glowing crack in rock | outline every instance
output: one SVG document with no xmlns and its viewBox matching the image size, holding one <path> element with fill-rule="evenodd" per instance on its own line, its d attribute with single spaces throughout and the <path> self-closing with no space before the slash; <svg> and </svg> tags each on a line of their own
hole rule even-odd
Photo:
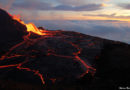
<svg viewBox="0 0 130 90">
<path fill-rule="evenodd" d="M 54 36 L 58 33 L 59 34 L 62 36 L 63 36 L 63 40 L 61 40 L 67 43 L 76 49 L 78 50 L 74 52 L 73 51 L 72 56 L 62 55 L 57 54 L 54 50 L 50 49 L 52 47 L 47 47 L 49 48 L 47 53 L 46 51 L 46 53 L 47 57 L 48 56 L 52 55 L 53 56 L 65 58 L 68 58 L 72 60 L 75 60 L 82 64 L 86 69 L 86 71 L 82 74 L 79 76 L 82 77 L 86 74 L 90 72 L 93 76 L 94 73 L 95 75 L 96 69 L 88 65 L 87 64 L 84 60 L 81 59 L 79 55 L 81 54 L 82 50 L 83 49 L 79 47 L 79 46 L 72 42 L 65 40 L 63 35 L 61 34 L 60 33 L 60 31 L 57 31 L 54 33 L 50 31 L 47 32 L 49 32 L 51 36 L 47 36 L 49 37 L 53 37 L 51 38 L 56 37 Z M 23 67 L 23 65 L 29 62 L 29 61 L 28 57 L 27 60 L 23 60 L 23 62 L 21 63 L 9 65 L 0 66 L 0 69 L 5 68 L 11 67 L 15 67 L 20 70 L 24 70 L 27 71 L 32 72 L 40 78 L 42 83 L 45 84 L 44 78 L 40 71 L 38 70 L 32 69 L 28 67 Z M 27 32 L 32 32 L 43 37 L 47 35 L 47 33 L 45 33 L 46 29 L 45 31 L 43 30 L 38 29 L 33 23 L 30 23 L 26 24 L 22 21 L 20 20 L 20 16 L 12 16 L 14 20 L 16 20 L 22 24 L 24 24 L 26 26 L 27 30 Z M 8 56 L 10 53 L 18 47 L 22 45 L 27 42 L 27 39 L 26 38 L 30 39 L 29 38 L 28 34 L 27 36 L 26 36 L 24 41 L 12 47 L 9 51 L 10 52 L 8 52 L 0 58 L 0 60 L 3 60 L 11 58 L 25 56 L 30 57 L 34 57 L 30 55 L 21 55 L 15 54 L 17 55 Z M 52 79 L 51 77 L 50 79 L 50 81 L 51 79 L 54 84 L 56 80 L 55 78 Z M 31 41 L 36 41 L 32 39 Z M 95 44 L 91 45 L 92 46 Z M 46 39 L 45 37 L 44 39 Z M 36 40 L 38 40 L 37 38 Z"/>
</svg>

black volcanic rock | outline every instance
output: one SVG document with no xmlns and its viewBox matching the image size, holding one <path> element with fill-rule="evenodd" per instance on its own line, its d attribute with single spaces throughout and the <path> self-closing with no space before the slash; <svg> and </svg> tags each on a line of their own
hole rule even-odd
<svg viewBox="0 0 130 90">
<path fill-rule="evenodd" d="M 58 30 L 54 31 L 45 30 L 46 35 L 41 36 L 31 32 L 28 37 L 23 40 L 23 36 L 27 34 L 25 26 L 14 20 L 4 11 L 0 9 L 0 20 L 1 18 L 0 25 L 0 55 L 5 58 L 0 58 L 0 89 L 3 90 L 60 90 L 118 90 L 119 87 L 126 87 L 130 85 L 130 45 L 116 41 L 108 40 L 79 33 L 75 32 Z M 9 49 L 17 44 L 17 46 L 8 52 Z M 44 85 L 43 81 L 47 82 Z M 44 29 L 41 26 L 40 29 Z M 7 54 L 3 56 L 6 52 Z M 88 73 L 84 72 L 88 71 Z M 96 68 L 96 73 L 95 71 Z"/>
<path fill-rule="evenodd" d="M 96 84 L 96 88 L 100 86 L 101 87 L 105 86 L 106 87 L 112 87 L 112 86 L 116 89 L 118 89 L 120 87 L 126 87 L 130 85 L 130 46 L 127 44 L 122 43 L 118 44 L 109 43 L 109 44 L 104 45 L 104 47 L 102 51 L 99 59 L 97 60 L 96 65 L 97 72 L 95 76 L 96 77 L 101 78 L 98 81 L 99 86 L 97 85 Z M 105 85 L 102 85 L 103 80 L 108 81 L 103 84 Z M 109 86 L 108 84 L 109 82 Z"/>
<path fill-rule="evenodd" d="M 0 10 L 0 53 L 3 54 L 3 52 L 4 52 L 10 48 L 14 45 L 22 41 L 23 41 L 23 37 L 26 33 L 27 35 L 26 28 L 26 27 L 15 20 L 13 20 L 11 16 L 5 11 L 1 9 Z"/>
</svg>

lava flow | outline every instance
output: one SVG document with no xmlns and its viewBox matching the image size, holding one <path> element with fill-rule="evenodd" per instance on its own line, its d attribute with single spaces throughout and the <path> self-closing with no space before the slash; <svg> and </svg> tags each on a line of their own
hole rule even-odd
<svg viewBox="0 0 130 90">
<path fill-rule="evenodd" d="M 9 58 L 19 57 L 26 56 L 26 60 L 22 60 L 24 61 L 21 63 L 9 65 L 0 66 L 0 69 L 5 68 L 15 67 L 20 70 L 25 70 L 31 72 L 32 72 L 40 78 L 42 83 L 45 84 L 44 77 L 43 77 L 44 75 L 40 72 L 41 71 L 37 69 L 37 70 L 29 68 L 30 67 L 24 67 L 24 64 L 29 63 L 29 59 L 27 58 L 31 57 L 35 57 L 35 54 L 34 56 L 28 55 L 30 54 L 26 55 L 20 55 L 16 54 L 16 55 L 9 56 L 9 54 L 11 54 L 13 50 L 17 49 L 17 47 L 21 46 L 27 42 L 28 41 L 29 43 L 29 40 L 25 40 L 28 39 L 29 39 L 29 35 L 25 36 L 24 35 L 25 39 L 23 42 L 22 42 L 12 47 L 9 51 L 10 52 L 8 52 L 0 58 L 0 60 L 5 60 Z M 85 61 L 81 59 L 79 55 L 81 54 L 82 50 L 82 48 L 78 47 L 80 46 L 75 44 L 75 43 L 68 41 L 64 39 L 62 40 L 67 43 L 77 50 L 78 51 L 73 52 L 72 55 L 60 55 L 55 52 L 56 50 L 51 49 L 51 47 L 47 47 L 49 48 L 48 51 L 47 53 L 46 51 L 46 55 L 49 57 L 50 55 L 53 56 L 65 58 L 69 58 L 69 59 L 78 61 L 81 65 L 85 67 L 85 72 L 80 75 L 80 77 L 83 77 L 85 74 L 90 73 L 93 75 L 95 73 L 96 69 L 88 65 Z M 12 16 L 13 19 L 16 20 L 22 24 L 24 24 L 26 26 L 27 30 L 27 32 L 32 32 L 42 37 L 43 39 L 43 37 L 48 35 L 48 37 L 57 37 L 54 35 L 57 34 L 52 32 L 54 31 L 48 31 L 48 34 L 46 30 L 41 30 L 36 27 L 33 23 L 26 24 L 22 21 L 20 20 L 19 16 Z M 27 45 L 31 45 L 36 42 L 34 41 L 39 39 L 36 38 L 35 40 L 31 39 L 30 40 L 34 43 L 30 43 Z M 53 79 L 52 82 L 55 82 L 56 80 L 57 79 Z M 62 33 L 61 36 L 63 36 Z M 59 33 L 61 32 L 56 32 Z M 49 35 L 50 33 L 50 36 Z M 51 78 L 50 79 L 51 81 Z"/>
<path fill-rule="evenodd" d="M 42 31 L 44 30 L 40 30 L 32 23 L 25 24 L 25 22 L 20 19 L 20 15 L 15 15 L 11 17 L 15 20 L 16 20 L 22 24 L 24 24 L 26 27 L 28 32 L 32 32 L 37 34 L 40 35 L 45 35 L 47 34 Z"/>
<path fill-rule="evenodd" d="M 27 29 L 27 32 L 32 32 L 38 35 L 46 35 L 46 34 L 43 30 L 39 30 L 33 23 L 30 23 L 26 24 L 21 20 L 19 15 L 14 15 L 13 17 L 10 13 L 9 15 L 15 20 L 16 20 L 20 23 L 25 25 Z M 37 70 L 33 70 L 29 68 L 25 68 L 21 66 L 26 62 L 23 63 L 16 64 L 14 65 L 10 65 L 0 66 L 0 69 L 4 68 L 15 67 L 19 69 L 20 70 L 24 70 L 32 72 L 34 72 L 34 74 L 39 76 L 43 84 L 45 84 L 44 78 L 43 78 L 42 74 L 39 74 L 41 73 Z M 23 40 L 23 42 L 16 45 L 12 47 L 9 51 L 10 52 L 8 52 L 0 58 L 0 60 L 3 60 L 8 58 L 19 57 L 19 55 L 15 55 L 10 57 L 7 57 L 8 54 L 12 52 L 11 51 L 19 46 L 25 42 Z M 23 36 L 27 38 L 28 38 L 28 34 L 27 36 Z"/>
</svg>

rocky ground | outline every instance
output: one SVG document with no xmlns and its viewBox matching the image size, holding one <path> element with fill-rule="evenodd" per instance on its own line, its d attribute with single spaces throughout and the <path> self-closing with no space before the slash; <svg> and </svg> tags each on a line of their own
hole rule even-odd
<svg viewBox="0 0 130 90">
<path fill-rule="evenodd" d="M 6 11 L 0 10 L 0 86 L 1 90 L 117 90 L 121 87 L 130 87 L 130 81 L 130 45 L 121 42 L 108 40 L 79 33 L 76 32 L 59 30 L 55 31 L 48 30 L 44 30 L 46 34 L 41 36 L 33 33 L 33 32 L 28 33 L 25 26 L 14 20 L 11 17 Z"/>
</svg>

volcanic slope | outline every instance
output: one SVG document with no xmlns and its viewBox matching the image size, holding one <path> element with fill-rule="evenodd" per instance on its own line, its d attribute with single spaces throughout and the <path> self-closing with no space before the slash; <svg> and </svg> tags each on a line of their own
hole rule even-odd
<svg viewBox="0 0 130 90">
<path fill-rule="evenodd" d="M 59 30 L 55 31 L 47 30 L 43 30 L 44 35 L 39 35 L 32 32 L 27 32 L 26 26 L 13 19 L 6 11 L 0 10 L 0 88 L 8 90 L 19 90 L 17 89 L 26 90 L 70 90 L 84 90 L 88 89 L 93 90 L 108 90 L 117 89 L 121 86 L 129 86 L 130 82 L 130 65 L 130 45 L 116 41 L 107 40 L 75 32 L 71 31 L 67 31 Z"/>
</svg>

